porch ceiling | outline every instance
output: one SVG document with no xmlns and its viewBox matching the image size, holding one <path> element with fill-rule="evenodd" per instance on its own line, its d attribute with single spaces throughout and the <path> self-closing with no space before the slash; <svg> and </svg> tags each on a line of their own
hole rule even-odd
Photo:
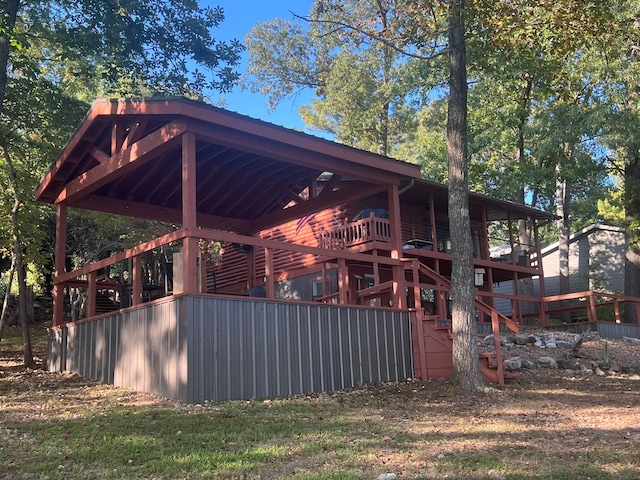
<svg viewBox="0 0 640 480">
<path fill-rule="evenodd" d="M 199 226 L 247 232 L 256 231 L 352 199 L 386 190 L 388 185 L 405 183 L 410 178 L 419 178 L 420 172 L 417 166 L 393 160 L 183 98 L 133 100 L 97 100 L 37 189 L 36 200 L 50 203 L 64 203 L 68 206 L 181 223 L 182 219 L 182 134 L 192 131 L 196 139 L 196 198 Z M 320 192 L 315 199 L 302 198 L 307 187 Z M 333 178 L 325 176 L 317 189 L 318 179 L 323 172 L 332 172 Z"/>
</svg>

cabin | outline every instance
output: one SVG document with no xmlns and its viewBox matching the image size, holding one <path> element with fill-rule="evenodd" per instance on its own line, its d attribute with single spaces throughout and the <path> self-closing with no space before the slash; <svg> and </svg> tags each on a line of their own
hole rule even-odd
<svg viewBox="0 0 640 480">
<path fill-rule="evenodd" d="M 145 99 L 97 100 L 37 188 L 36 199 L 57 206 L 53 325 L 49 332 L 48 370 L 73 372 L 106 383 L 154 393 L 185 402 L 219 401 L 336 390 L 371 382 L 451 376 L 452 368 L 449 296 L 451 259 L 446 186 L 421 179 L 419 167 L 183 98 L 151 98 Z M 480 366 L 486 381 L 502 383 L 508 375 L 503 369 L 498 330 L 518 331 L 521 321 L 520 302 L 537 302 L 539 322 L 546 323 L 546 310 L 542 298 L 493 292 L 496 283 L 543 277 L 536 226 L 553 218 L 545 212 L 472 193 L 469 198 L 479 325 L 495 335 L 495 350 L 483 355 Z M 67 211 L 77 208 L 160 221 L 172 228 L 164 235 L 72 271 L 66 271 Z M 514 236 L 521 218 L 533 225 L 535 244 L 532 257 L 509 253 L 493 259 L 490 254 L 489 226 L 500 222 L 512 252 L 517 252 Z M 514 308 L 505 315 L 494 307 L 497 297 L 506 298 Z"/>
</svg>

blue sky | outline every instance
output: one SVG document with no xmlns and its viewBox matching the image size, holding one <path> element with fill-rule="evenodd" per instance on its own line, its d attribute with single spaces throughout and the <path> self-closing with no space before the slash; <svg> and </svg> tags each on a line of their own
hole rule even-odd
<svg viewBox="0 0 640 480">
<path fill-rule="evenodd" d="M 244 43 L 244 36 L 252 26 L 262 20 L 270 20 L 277 17 L 288 19 L 292 18 L 292 12 L 303 15 L 307 14 L 314 0 L 273 0 L 267 1 L 245 0 L 202 0 L 201 5 L 220 6 L 224 9 L 226 19 L 220 27 L 214 31 L 214 36 L 220 40 L 228 40 L 236 38 Z M 273 113 L 266 108 L 266 100 L 263 96 L 242 90 L 237 86 L 231 94 L 219 95 L 226 100 L 226 108 L 233 111 L 290 128 L 297 128 L 302 129 L 304 125 L 298 114 L 298 108 L 304 103 L 308 102 L 311 94 L 299 96 L 295 99 L 282 104 Z M 245 51 L 239 70 L 241 74 L 246 73 L 246 67 L 248 60 L 248 56 Z"/>
</svg>

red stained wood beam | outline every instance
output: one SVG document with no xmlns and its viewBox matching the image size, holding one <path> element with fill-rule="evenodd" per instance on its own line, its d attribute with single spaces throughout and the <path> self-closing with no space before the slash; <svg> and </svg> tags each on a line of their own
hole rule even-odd
<svg viewBox="0 0 640 480">
<path fill-rule="evenodd" d="M 180 209 L 169 208 L 160 206 L 92 195 L 86 198 L 82 198 L 70 206 L 84 209 L 132 217 L 173 223 L 178 224 L 182 224 L 182 213 Z M 235 219 L 218 216 L 199 213 L 197 216 L 197 223 L 200 227 L 247 233 L 250 227 L 249 222 L 239 219 Z"/>
<path fill-rule="evenodd" d="M 123 142 L 122 147 L 123 150 L 128 148 L 135 143 L 141 139 L 148 124 L 149 120 L 148 118 L 144 118 L 139 121 L 134 122 L 130 127 L 127 135 Z"/>
<path fill-rule="evenodd" d="M 171 243 L 185 238 L 188 234 L 188 230 L 182 229 L 165 235 L 127 250 L 118 253 L 100 261 L 92 263 L 74 271 L 65 273 L 54 278 L 54 285 L 58 285 L 70 280 L 74 280 L 77 276 L 87 275 L 90 273 L 143 253 L 158 248 L 163 245 Z"/>
<path fill-rule="evenodd" d="M 89 150 L 89 154 L 101 164 L 103 164 L 109 161 L 111 157 L 108 154 L 101 150 L 95 147 L 91 147 Z"/>
<path fill-rule="evenodd" d="M 80 197 L 86 195 L 98 188 L 124 175 L 131 170 L 151 160 L 158 155 L 175 147 L 180 137 L 186 130 L 186 123 L 181 120 L 176 120 L 153 132 L 129 147 L 114 155 L 107 161 L 95 167 L 67 183 L 56 199 L 54 203 L 59 203 L 64 201 L 71 202 Z"/>
</svg>

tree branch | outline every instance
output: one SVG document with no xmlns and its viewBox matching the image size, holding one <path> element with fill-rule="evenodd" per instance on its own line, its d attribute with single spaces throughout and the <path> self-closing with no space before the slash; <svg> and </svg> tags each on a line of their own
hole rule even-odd
<svg viewBox="0 0 640 480">
<path fill-rule="evenodd" d="M 331 20 L 323 20 L 302 16 L 291 12 L 293 16 L 308 23 L 312 23 L 330 25 L 337 27 L 334 31 L 327 33 L 327 35 L 343 29 L 353 31 L 373 40 L 381 42 L 390 48 L 399 53 L 408 57 L 427 61 L 436 59 L 448 53 L 448 47 L 441 47 L 437 45 L 433 45 L 432 50 L 436 51 L 439 47 L 441 50 L 426 56 L 411 52 L 398 46 L 394 43 L 382 37 L 373 34 L 365 30 L 343 22 Z"/>
</svg>

